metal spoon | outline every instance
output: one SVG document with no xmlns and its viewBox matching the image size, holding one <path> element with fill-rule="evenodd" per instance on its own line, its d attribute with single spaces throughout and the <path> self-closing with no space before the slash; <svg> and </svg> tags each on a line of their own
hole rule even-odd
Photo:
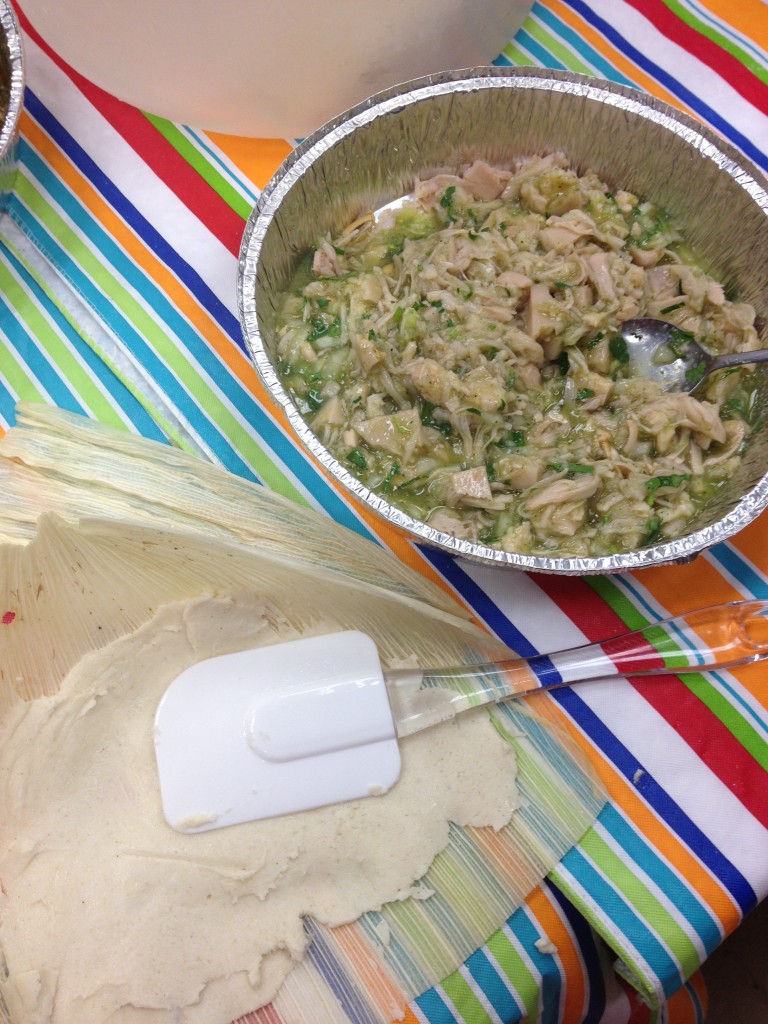
<svg viewBox="0 0 768 1024">
<path fill-rule="evenodd" d="M 638 318 L 623 322 L 619 332 L 626 344 L 631 368 L 635 375 L 649 378 L 662 384 L 665 391 L 687 393 L 693 392 L 712 372 L 741 365 L 768 362 L 768 349 L 714 356 L 707 352 L 695 339 L 693 335 L 668 322 L 652 318 Z"/>
</svg>

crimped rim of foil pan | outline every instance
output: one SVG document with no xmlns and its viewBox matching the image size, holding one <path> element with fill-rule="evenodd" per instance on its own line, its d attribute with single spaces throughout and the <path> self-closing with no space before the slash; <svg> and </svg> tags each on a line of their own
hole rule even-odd
<svg viewBox="0 0 768 1024">
<path fill-rule="evenodd" d="M 263 337 L 257 309 L 257 278 L 265 238 L 286 196 L 307 171 L 325 153 L 349 136 L 383 117 L 434 96 L 487 89 L 530 89 L 579 95 L 621 109 L 628 118 L 637 117 L 652 121 L 675 135 L 733 180 L 768 219 L 768 195 L 762 174 L 746 157 L 700 122 L 653 97 L 609 81 L 578 74 L 545 69 L 480 67 L 446 72 L 417 79 L 383 91 L 341 114 L 302 141 L 288 156 L 263 191 L 248 220 L 242 240 L 238 268 L 238 304 L 244 342 L 262 382 L 285 413 L 295 434 L 321 466 L 359 501 L 417 541 L 479 564 L 561 575 L 615 574 L 661 564 L 680 564 L 693 560 L 699 553 L 731 537 L 751 523 L 768 505 L 768 471 L 745 493 L 733 509 L 718 520 L 677 539 L 630 552 L 594 557 L 545 557 L 508 552 L 451 536 L 407 515 L 364 486 L 335 459 L 308 426 L 284 388 L 275 369 Z"/>
<path fill-rule="evenodd" d="M 20 29 L 18 21 L 9 0 L 0 0 L 0 25 L 7 50 L 10 74 L 8 110 L 4 121 L 0 127 L 0 160 L 4 159 L 10 152 L 16 137 L 23 104 L 24 86 L 24 56 Z"/>
</svg>

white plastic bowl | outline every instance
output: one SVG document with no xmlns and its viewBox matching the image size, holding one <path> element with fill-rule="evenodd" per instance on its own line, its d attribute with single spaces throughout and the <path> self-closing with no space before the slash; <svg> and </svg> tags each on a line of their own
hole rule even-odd
<svg viewBox="0 0 768 1024">
<path fill-rule="evenodd" d="M 530 0 L 315 0 L 81 0 L 20 0 L 20 5 L 34 27 L 74 68 L 109 92 L 149 112 L 190 125 L 228 133 L 259 137 L 302 137 L 338 113 L 372 93 L 408 79 L 444 69 L 492 62 L 514 35 L 532 5 Z"/>
</svg>

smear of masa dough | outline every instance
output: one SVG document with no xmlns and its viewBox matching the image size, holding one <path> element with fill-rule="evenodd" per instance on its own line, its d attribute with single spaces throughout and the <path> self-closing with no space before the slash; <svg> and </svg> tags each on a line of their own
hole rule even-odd
<svg viewBox="0 0 768 1024">
<path fill-rule="evenodd" d="M 144 628 L 79 662 L 55 697 L 40 699 L 10 712 L 0 726 L 0 772 L 3 814 L 0 824 L 0 944 L 9 972 L 0 989 L 15 1024 L 224 1024 L 271 999 L 305 948 L 304 916 L 332 925 L 348 922 L 386 902 L 406 898 L 448 839 L 448 823 L 504 826 L 516 808 L 515 757 L 481 710 L 403 741 L 402 778 L 388 795 L 196 835 L 177 834 L 163 822 L 156 779 L 152 727 L 156 704 L 176 673 L 203 657 L 296 636 L 254 598 L 240 597 L 206 598 L 163 607 Z M 312 632 L 336 629 L 331 619 Z"/>
</svg>

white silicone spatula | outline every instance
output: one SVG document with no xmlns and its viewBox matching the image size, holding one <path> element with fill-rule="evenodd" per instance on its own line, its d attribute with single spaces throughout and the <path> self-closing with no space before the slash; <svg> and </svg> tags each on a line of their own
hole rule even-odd
<svg viewBox="0 0 768 1024">
<path fill-rule="evenodd" d="M 155 717 L 155 744 L 164 816 L 172 827 L 182 832 L 199 832 L 387 792 L 400 774 L 399 738 L 452 718 L 460 711 L 586 680 L 731 668 L 768 657 L 768 601 L 744 601 L 694 611 L 606 641 L 529 659 L 426 671 L 382 669 L 374 642 L 359 631 L 341 632 L 210 658 L 183 671 L 166 690 Z"/>
</svg>

